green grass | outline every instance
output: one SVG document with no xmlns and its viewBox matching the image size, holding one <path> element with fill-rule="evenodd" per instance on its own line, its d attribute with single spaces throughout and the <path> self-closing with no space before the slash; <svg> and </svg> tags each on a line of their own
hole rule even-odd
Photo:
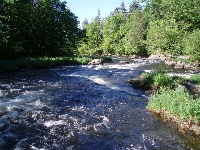
<svg viewBox="0 0 200 150">
<path fill-rule="evenodd" d="M 165 71 L 161 70 L 157 70 L 157 71 L 150 73 L 143 73 L 140 77 L 135 80 L 140 82 L 144 86 L 150 87 L 150 88 L 154 87 L 150 85 L 154 85 L 157 87 L 153 89 L 154 91 L 149 100 L 147 107 L 148 110 L 157 114 L 168 121 L 170 120 L 172 121 L 176 121 L 180 125 L 183 123 L 187 124 L 188 126 L 193 125 L 198 126 L 198 128 L 193 128 L 194 133 L 198 135 L 199 133 L 200 135 L 200 99 L 199 95 L 192 95 L 187 91 L 186 91 L 184 87 L 177 85 L 184 85 L 186 79 L 185 79 L 181 77 L 174 76 L 170 77 Z M 200 85 L 200 75 L 194 75 L 189 79 L 194 83 Z"/>
<path fill-rule="evenodd" d="M 191 82 L 193 82 L 195 84 L 200 85 L 200 75 L 198 74 L 194 75 L 193 74 L 190 78 Z"/>
<path fill-rule="evenodd" d="M 179 119 L 184 120 L 189 120 L 200 121 L 200 97 L 193 99 L 193 97 L 187 92 L 182 89 L 179 88 L 175 89 L 163 88 L 153 94 L 150 99 L 147 108 L 149 110 L 158 111 L 162 112 L 163 111 L 167 112 L 170 116 L 176 115 Z"/>
<path fill-rule="evenodd" d="M 154 92 L 151 96 L 148 103 L 147 108 L 149 111 L 154 112 L 159 115 L 165 119 L 173 121 L 177 121 L 179 125 L 185 122 L 188 126 L 193 125 L 199 126 L 200 122 L 200 99 L 199 95 L 190 95 L 188 91 L 186 91 L 184 87 L 177 85 L 184 85 L 186 79 L 180 77 L 174 76 L 170 77 L 165 71 L 161 70 L 158 70 L 152 73 L 143 73 L 140 78 L 140 79 L 143 83 L 143 85 L 153 84 L 157 87 L 154 91 Z M 200 79 L 200 75 L 194 75 L 189 79 L 196 84 L 198 83 L 199 84 Z M 199 128 L 195 128 L 191 130 L 193 130 L 195 134 L 200 134 Z"/>
<path fill-rule="evenodd" d="M 165 71 L 161 70 L 156 70 L 158 71 L 155 71 L 151 73 L 142 73 L 140 77 L 141 78 L 137 78 L 134 80 L 139 80 L 142 84 L 143 85 L 149 87 L 152 85 L 154 85 L 158 88 L 164 87 L 168 87 L 173 88 L 182 83 L 184 80 L 183 78 L 175 76 L 172 76 L 172 77 L 168 75 Z"/>
</svg>

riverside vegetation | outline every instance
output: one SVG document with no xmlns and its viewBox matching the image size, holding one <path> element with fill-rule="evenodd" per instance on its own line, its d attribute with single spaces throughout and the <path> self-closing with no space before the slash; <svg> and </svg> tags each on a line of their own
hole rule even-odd
<svg viewBox="0 0 200 150">
<path fill-rule="evenodd" d="M 199 95 L 193 95 L 189 94 L 189 91 L 183 86 L 187 80 L 181 77 L 178 77 L 174 76 L 170 77 L 167 73 L 161 70 L 159 70 L 152 73 L 144 73 L 139 77 L 141 78 L 136 78 L 130 81 L 134 87 L 135 86 L 145 89 L 143 90 L 151 90 L 151 95 L 147 108 L 150 112 L 154 113 L 163 118 L 165 122 L 167 122 L 171 125 L 178 127 L 180 131 L 189 133 L 190 134 L 200 135 L 200 99 Z M 200 75 L 193 75 L 190 77 L 190 81 L 195 84 L 199 85 L 200 81 Z"/>
<path fill-rule="evenodd" d="M 49 57 L 31 58 L 24 58 L 13 60 L 0 60 L 0 73 L 18 71 L 26 69 L 37 69 L 48 68 L 60 65 L 84 65 L 89 63 L 92 59 L 96 59 L 96 58 L 100 59 L 102 63 L 106 62 L 110 62 L 113 60 L 109 57 L 98 57 L 82 56 L 76 57 Z"/>
</svg>

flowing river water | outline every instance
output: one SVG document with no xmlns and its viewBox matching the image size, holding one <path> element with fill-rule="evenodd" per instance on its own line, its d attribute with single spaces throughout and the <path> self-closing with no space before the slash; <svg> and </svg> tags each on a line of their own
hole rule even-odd
<svg viewBox="0 0 200 150">
<path fill-rule="evenodd" d="M 147 60 L 138 60 L 129 64 L 108 64 L 92 66 L 93 65 L 77 66 L 64 66 L 34 71 L 29 71 L 18 73 L 2 75 L 0 77 L 0 149 L 5 150 L 15 149 L 16 150 L 94 150 L 153 150 L 178 149 L 176 150 L 196 149 L 200 148 L 200 143 L 199 145 L 191 140 L 186 136 L 169 127 L 159 119 L 152 115 L 145 109 L 148 101 L 148 96 L 140 90 L 135 89 L 126 81 L 140 75 L 145 67 L 152 63 Z"/>
</svg>

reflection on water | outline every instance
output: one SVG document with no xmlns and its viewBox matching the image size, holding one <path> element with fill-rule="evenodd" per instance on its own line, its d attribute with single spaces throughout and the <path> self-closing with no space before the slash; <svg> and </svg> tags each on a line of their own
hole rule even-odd
<svg viewBox="0 0 200 150">
<path fill-rule="evenodd" d="M 122 65 L 116 64 L 108 64 L 96 66 L 65 66 L 56 68 L 37 71 L 32 71 L 24 73 L 13 74 L 1 76 L 0 85 L 1 89 L 0 102 L 0 149 L 30 149 L 34 150 L 45 149 L 76 149 L 107 149 L 146 149 L 150 150 L 155 149 L 196 149 L 200 146 L 186 139 L 176 131 L 170 128 L 158 119 L 147 112 L 145 108 L 147 103 L 147 95 L 140 91 L 132 88 L 126 81 L 134 77 L 138 77 L 141 73 L 142 66 L 148 63 L 148 61 L 140 61 L 129 64 Z"/>
</svg>

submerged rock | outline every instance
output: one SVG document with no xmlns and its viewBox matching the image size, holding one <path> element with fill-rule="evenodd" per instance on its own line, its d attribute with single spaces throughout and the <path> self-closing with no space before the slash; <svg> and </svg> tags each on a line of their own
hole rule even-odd
<svg viewBox="0 0 200 150">
<path fill-rule="evenodd" d="M 121 61 L 118 63 L 123 64 L 129 64 L 129 61 Z"/>
<path fill-rule="evenodd" d="M 87 64 L 92 65 L 97 65 L 102 64 L 102 63 L 101 59 L 93 59 L 92 61 Z"/>
</svg>

